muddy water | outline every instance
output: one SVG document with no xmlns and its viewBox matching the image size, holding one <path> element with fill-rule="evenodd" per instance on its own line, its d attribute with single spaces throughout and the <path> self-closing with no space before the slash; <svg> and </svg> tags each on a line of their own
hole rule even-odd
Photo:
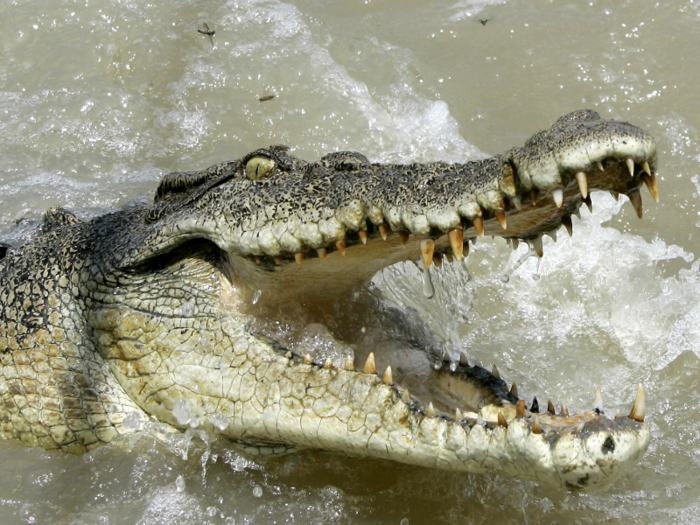
<svg viewBox="0 0 700 525">
<path fill-rule="evenodd" d="M 170 170 L 197 169 L 269 144 L 286 143 L 309 160 L 334 149 L 355 149 L 379 161 L 464 160 L 517 145 L 564 113 L 585 106 L 607 117 L 628 120 L 650 131 L 659 142 L 661 203 L 657 205 L 645 194 L 645 219 L 638 221 L 630 205 L 607 196 L 595 197 L 593 217 L 585 211 L 573 237 L 545 243 L 544 260 L 528 259 L 514 270 L 525 249 L 512 253 L 501 241 L 479 243 L 468 264 L 474 277 L 444 303 L 462 305 L 466 314 L 457 322 L 439 305 L 426 303 L 412 265 L 393 268 L 376 280 L 396 306 L 416 308 L 441 336 L 485 364 L 497 362 L 504 377 L 517 381 L 521 392 L 587 407 L 598 384 L 604 389 L 606 410 L 629 410 L 637 382 L 645 383 L 653 442 L 646 457 L 633 473 L 603 494 L 567 494 L 528 483 L 434 471 L 312 452 L 270 461 L 245 458 L 220 441 L 205 447 L 197 433 L 165 439 L 154 424 L 121 443 L 79 458 L 51 455 L 10 442 L 0 443 L 0 523 L 593 523 L 697 523 L 699 514 L 700 438 L 700 277 L 698 273 L 699 179 L 697 36 L 700 8 L 695 1 L 419 1 L 254 1 L 170 2 L 168 9 L 139 1 L 6 1 L 0 8 L 0 231 L 3 240 L 19 244 L 49 205 L 67 206 L 86 216 L 151 197 L 159 176 Z M 214 30 L 213 40 L 197 31 L 205 22 Z M 445 269 L 447 280 L 464 278 Z"/>
</svg>

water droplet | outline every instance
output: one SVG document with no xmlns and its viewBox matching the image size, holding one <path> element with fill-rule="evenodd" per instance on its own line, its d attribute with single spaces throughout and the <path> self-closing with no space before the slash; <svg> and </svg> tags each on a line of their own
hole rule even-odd
<svg viewBox="0 0 700 525">
<path fill-rule="evenodd" d="M 253 490 L 253 496 L 257 498 L 261 497 L 263 494 L 262 488 L 258 486 L 255 486 Z"/>
<path fill-rule="evenodd" d="M 262 292 L 262 290 L 260 289 L 256 291 L 252 299 L 252 304 L 255 305 L 259 300 L 261 296 Z"/>
</svg>

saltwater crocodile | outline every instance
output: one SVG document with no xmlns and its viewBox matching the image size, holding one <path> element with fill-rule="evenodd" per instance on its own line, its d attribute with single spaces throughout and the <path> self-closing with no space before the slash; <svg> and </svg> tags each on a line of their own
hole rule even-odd
<svg viewBox="0 0 700 525">
<path fill-rule="evenodd" d="M 339 152 L 312 163 L 291 156 L 285 147 L 274 146 L 199 172 L 171 173 L 163 178 L 151 205 L 135 205 L 84 221 L 61 209 L 50 209 L 38 235 L 25 245 L 0 252 L 0 434 L 34 446 L 81 454 L 134 429 L 133 419 L 152 417 L 180 429 L 196 425 L 262 455 L 317 449 L 439 468 L 511 476 L 574 489 L 603 489 L 634 465 L 646 451 L 651 433 L 644 422 L 644 393 L 640 386 L 631 414 L 608 417 L 598 391 L 591 410 L 576 414 L 520 399 L 515 384 L 508 388 L 495 367 L 490 371 L 467 362 L 446 364 L 438 372 L 441 386 L 459 403 L 451 408 L 415 396 L 394 380 L 390 366 L 378 374 L 373 353 L 357 371 L 353 360 L 316 362 L 308 355 L 298 355 L 250 329 L 245 306 L 257 301 L 279 302 L 291 298 L 322 310 L 348 298 L 384 266 L 415 258 L 425 267 L 425 294 L 431 295 L 430 266 L 441 253 L 460 262 L 468 254 L 469 240 L 486 234 L 529 243 L 541 257 L 542 235 L 571 224 L 571 217 L 596 189 L 627 195 L 641 217 L 640 187 L 645 182 L 656 199 L 656 147 L 650 135 L 630 124 L 600 119 L 595 112 L 584 110 L 561 117 L 550 129 L 535 134 L 525 145 L 489 159 L 461 164 L 434 163 L 402 165 L 375 165 L 358 153 Z"/>
</svg>

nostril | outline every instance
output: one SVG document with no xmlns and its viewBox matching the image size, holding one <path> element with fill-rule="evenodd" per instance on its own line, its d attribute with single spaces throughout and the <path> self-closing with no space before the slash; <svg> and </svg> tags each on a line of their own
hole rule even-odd
<svg viewBox="0 0 700 525">
<path fill-rule="evenodd" d="M 602 453 L 606 454 L 614 452 L 615 448 L 615 443 L 611 436 L 608 436 L 605 440 L 603 444 L 601 449 Z"/>
</svg>

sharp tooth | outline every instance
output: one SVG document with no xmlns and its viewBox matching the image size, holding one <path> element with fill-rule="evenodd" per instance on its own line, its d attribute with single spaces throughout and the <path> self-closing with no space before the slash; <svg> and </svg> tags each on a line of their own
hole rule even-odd
<svg viewBox="0 0 700 525">
<path fill-rule="evenodd" d="M 654 175 L 649 175 L 645 173 L 642 176 L 642 181 L 644 182 L 653 198 L 657 204 L 659 201 L 659 194 L 656 179 Z"/>
<path fill-rule="evenodd" d="M 539 236 L 532 239 L 531 240 L 532 245 L 534 250 L 540 258 L 543 256 L 543 249 L 542 238 L 543 237 Z"/>
<path fill-rule="evenodd" d="M 531 190 L 531 194 L 532 202 L 533 206 L 537 205 L 537 203 L 539 199 L 539 190 L 537 189 L 533 189 Z"/>
<path fill-rule="evenodd" d="M 621 416 L 622 418 L 621 413 L 619 409 L 616 411 L 615 419 L 619 419 Z"/>
<path fill-rule="evenodd" d="M 507 223 L 505 210 L 497 209 L 495 211 L 494 209 L 494 214 L 503 229 L 507 229 Z"/>
<path fill-rule="evenodd" d="M 517 238 L 513 238 L 512 241 L 513 249 L 516 250 L 517 250 L 519 245 L 519 241 Z"/>
<path fill-rule="evenodd" d="M 462 420 L 463 418 L 461 413 L 459 409 L 460 408 L 456 408 L 455 411 L 455 420 L 458 421 Z"/>
<path fill-rule="evenodd" d="M 279 256 L 275 256 L 277 257 L 274 257 L 274 261 L 276 265 L 281 265 L 283 261 L 283 258 Z"/>
<path fill-rule="evenodd" d="M 642 202 L 641 193 L 637 190 L 633 190 L 627 195 L 635 210 L 638 217 L 641 219 L 643 215 Z"/>
<path fill-rule="evenodd" d="M 547 234 L 556 244 L 557 238 L 557 234 L 556 230 L 554 230 L 547 233 Z"/>
<path fill-rule="evenodd" d="M 499 411 L 498 414 L 498 424 L 503 427 L 506 428 L 508 428 L 508 424 L 505 418 L 502 413 L 502 412 Z"/>
<path fill-rule="evenodd" d="M 391 366 L 387 366 L 387 367 L 383 376 L 382 380 L 385 384 L 390 385 L 390 386 L 394 384 Z"/>
<path fill-rule="evenodd" d="M 381 236 L 383 240 L 386 240 L 388 235 L 388 230 L 386 225 L 384 224 L 380 224 L 378 228 Z"/>
<path fill-rule="evenodd" d="M 514 382 L 510 390 L 510 394 L 515 398 L 518 399 L 518 391 L 516 383 Z"/>
<path fill-rule="evenodd" d="M 593 209 L 592 202 L 589 194 L 584 200 L 584 201 L 588 208 L 591 213 L 593 212 Z"/>
<path fill-rule="evenodd" d="M 500 379 L 501 377 L 496 365 L 494 364 L 492 368 L 492 376 L 496 378 L 496 379 Z"/>
<path fill-rule="evenodd" d="M 292 358 L 292 353 L 289 351 L 288 350 L 285 354 L 285 358 L 290 359 Z"/>
<path fill-rule="evenodd" d="M 619 194 L 618 192 L 610 191 L 610 193 L 614 198 L 617 201 L 619 201 Z"/>
<path fill-rule="evenodd" d="M 355 370 L 354 361 L 352 357 L 353 356 L 348 355 L 347 357 L 346 355 L 345 365 L 344 367 L 346 370 L 353 371 Z"/>
<path fill-rule="evenodd" d="M 402 245 L 406 245 L 408 241 L 409 237 L 409 233 L 404 231 L 399 231 L 398 234 Z"/>
<path fill-rule="evenodd" d="M 367 231 L 363 230 L 359 230 L 358 233 L 358 235 L 363 244 L 366 244 L 367 242 L 367 238 L 368 236 Z"/>
<path fill-rule="evenodd" d="M 646 406 L 645 395 L 643 388 L 641 384 L 638 385 L 637 395 L 631 412 L 629 418 L 641 423 L 645 418 L 645 410 Z"/>
<path fill-rule="evenodd" d="M 458 261 L 461 261 L 463 256 L 464 243 L 463 230 L 460 228 L 454 228 L 449 231 L 448 234 L 450 245 L 454 255 Z"/>
<path fill-rule="evenodd" d="M 312 364 L 313 362 L 312 358 L 311 358 L 310 354 L 307 353 L 304 358 L 304 363 L 307 364 Z"/>
<path fill-rule="evenodd" d="M 326 249 L 324 248 L 319 248 L 316 250 L 318 255 L 319 259 L 324 260 L 326 259 L 327 253 Z"/>
<path fill-rule="evenodd" d="M 550 414 L 554 415 L 556 412 L 555 413 L 555 408 L 551 400 L 548 400 L 548 403 L 547 410 Z"/>
<path fill-rule="evenodd" d="M 296 260 L 297 264 L 302 264 L 303 260 L 304 262 L 304 257 L 303 253 L 299 252 L 294 254 L 295 262 Z"/>
<path fill-rule="evenodd" d="M 557 188 L 552 191 L 552 196 L 557 208 L 561 208 L 563 204 L 563 191 L 561 188 Z"/>
<path fill-rule="evenodd" d="M 516 405 L 516 416 L 519 417 L 524 417 L 525 415 L 526 405 L 525 400 L 519 400 Z"/>
<path fill-rule="evenodd" d="M 602 173 L 603 171 L 604 173 L 605 169 L 603 165 L 602 162 L 596 162 L 597 166 Z"/>
<path fill-rule="evenodd" d="M 484 237 L 484 224 L 483 217 L 477 217 L 473 219 L 473 224 L 475 229 L 477 233 L 480 237 Z"/>
<path fill-rule="evenodd" d="M 346 252 L 346 244 L 344 240 L 338 240 L 340 241 L 336 241 L 335 245 L 338 251 L 344 256 Z"/>
<path fill-rule="evenodd" d="M 255 263 L 259 265 L 262 263 L 262 258 L 259 256 L 255 256 L 254 259 Z"/>
<path fill-rule="evenodd" d="M 643 171 L 647 173 L 649 176 L 653 175 L 647 161 L 643 161 L 641 164 Z"/>
<path fill-rule="evenodd" d="M 533 400 L 530 411 L 533 413 L 539 413 L 539 405 L 536 397 L 534 397 Z"/>
<path fill-rule="evenodd" d="M 602 390 L 600 386 L 598 386 L 595 392 L 594 401 L 594 409 L 600 412 L 603 412 L 603 405 Z"/>
<path fill-rule="evenodd" d="M 329 358 L 328 358 L 324 361 L 323 368 L 327 369 L 332 368 L 333 364 L 332 365 L 332 360 Z"/>
<path fill-rule="evenodd" d="M 521 200 L 519 196 L 514 196 L 510 198 L 510 200 L 511 204 L 518 210 L 522 210 L 522 204 Z"/>
<path fill-rule="evenodd" d="M 625 161 L 631 176 L 633 177 L 634 175 L 634 171 L 635 167 L 634 162 L 631 158 L 629 158 Z"/>
<path fill-rule="evenodd" d="M 410 394 L 408 389 L 405 389 L 402 394 L 402 401 L 406 404 L 410 403 Z"/>
<path fill-rule="evenodd" d="M 427 415 L 430 417 L 434 417 L 436 414 L 436 412 L 432 403 L 433 402 L 430 402 L 427 408 Z"/>
<path fill-rule="evenodd" d="M 368 374 L 375 374 L 377 373 L 376 369 L 375 360 L 374 354 L 371 352 L 367 357 L 364 367 L 364 372 Z"/>
<path fill-rule="evenodd" d="M 569 417 L 568 407 L 564 404 L 562 404 L 562 408 L 560 414 L 561 416 L 565 417 Z"/>
<path fill-rule="evenodd" d="M 542 430 L 540 425 L 538 416 L 534 416 L 534 421 L 532 427 L 532 433 L 537 434 L 542 434 Z"/>
<path fill-rule="evenodd" d="M 425 267 L 428 268 L 432 265 L 434 250 L 435 242 L 431 239 L 422 239 L 420 245 L 421 253 Z"/>
<path fill-rule="evenodd" d="M 459 359 L 460 365 L 467 367 L 471 366 L 470 365 L 469 363 L 467 354 L 463 352 L 460 352 L 460 357 Z"/>
<path fill-rule="evenodd" d="M 577 181 L 581 194 L 583 198 L 587 197 L 588 193 L 588 189 L 587 174 L 582 171 L 575 174 L 575 177 Z"/>
<path fill-rule="evenodd" d="M 563 217 L 562 218 L 562 223 L 565 227 L 570 237 L 572 236 L 573 229 L 572 220 L 570 216 L 565 216 Z"/>
</svg>

